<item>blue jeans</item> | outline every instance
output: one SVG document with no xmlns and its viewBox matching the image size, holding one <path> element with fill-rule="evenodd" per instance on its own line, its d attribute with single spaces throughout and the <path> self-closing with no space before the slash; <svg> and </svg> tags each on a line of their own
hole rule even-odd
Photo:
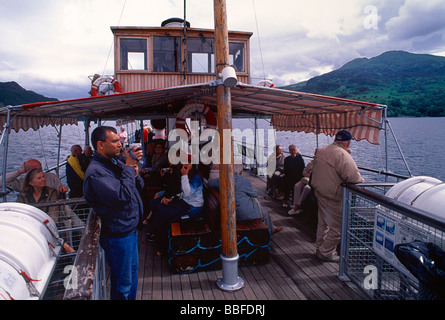
<svg viewBox="0 0 445 320">
<path fill-rule="evenodd" d="M 138 269 L 139 265 L 138 248 L 138 235 L 137 231 L 129 235 L 121 238 L 113 237 L 101 236 L 100 243 L 105 252 L 106 260 L 110 268 L 110 276 L 111 280 L 110 297 L 111 300 L 135 300 L 136 296 L 138 280 Z"/>
</svg>

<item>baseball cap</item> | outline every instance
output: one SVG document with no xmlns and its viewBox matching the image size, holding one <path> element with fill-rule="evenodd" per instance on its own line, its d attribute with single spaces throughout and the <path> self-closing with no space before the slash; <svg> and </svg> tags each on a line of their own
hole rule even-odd
<svg viewBox="0 0 445 320">
<path fill-rule="evenodd" d="M 342 130 L 338 132 L 335 137 L 335 140 L 342 141 L 347 141 L 354 140 L 354 138 L 352 136 L 349 132 L 345 130 Z"/>
</svg>

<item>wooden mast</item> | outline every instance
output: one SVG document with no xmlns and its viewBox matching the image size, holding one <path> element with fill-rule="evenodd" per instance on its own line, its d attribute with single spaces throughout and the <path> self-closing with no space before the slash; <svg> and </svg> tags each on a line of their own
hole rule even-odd
<svg viewBox="0 0 445 320">
<path fill-rule="evenodd" d="M 220 204 L 221 226 L 221 238 L 222 244 L 221 255 L 223 274 L 223 278 L 217 280 L 217 284 L 220 289 L 227 291 L 232 291 L 240 289 L 244 286 L 244 281 L 238 277 L 238 260 L 236 232 L 236 217 L 234 171 L 232 145 L 232 119 L 231 96 L 231 88 L 223 85 L 218 85 L 217 90 L 217 103 L 218 131 L 220 139 L 220 163 L 219 167 L 220 179 Z M 226 0 L 214 0 L 215 38 L 215 58 L 217 79 L 220 79 L 220 74 L 225 67 L 229 67 L 229 40 L 227 24 Z M 224 149 L 224 145 L 230 146 L 230 150 Z M 223 143 L 225 139 L 230 139 L 230 142 Z M 229 160 L 224 155 L 230 154 Z"/>
</svg>

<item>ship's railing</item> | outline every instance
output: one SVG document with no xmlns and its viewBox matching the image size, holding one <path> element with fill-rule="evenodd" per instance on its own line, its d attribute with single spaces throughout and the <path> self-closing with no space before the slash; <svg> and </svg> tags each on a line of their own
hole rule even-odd
<svg viewBox="0 0 445 320">
<path fill-rule="evenodd" d="M 56 218 L 54 220 L 58 228 L 59 236 L 75 251 L 71 253 L 68 251 L 62 250 L 51 278 L 43 298 L 45 300 L 59 300 L 64 299 L 71 300 L 80 299 L 84 300 L 105 299 L 106 291 L 105 265 L 103 251 L 99 246 L 100 224 L 100 220 L 96 216 L 95 212 L 89 208 L 86 202 L 83 198 L 75 198 L 77 199 L 62 200 L 46 203 L 38 204 L 34 206 L 49 212 Z"/>
<path fill-rule="evenodd" d="M 346 281 L 351 281 L 363 290 L 373 300 L 414 300 L 419 299 L 419 281 L 403 265 L 394 254 L 394 246 L 400 243 L 407 243 L 416 240 L 433 243 L 440 247 L 445 249 L 445 219 L 436 218 L 424 211 L 384 196 L 391 184 L 385 183 L 378 184 L 366 184 L 356 185 L 348 184 L 344 186 L 343 205 L 342 238 L 341 242 L 339 278 Z"/>
<path fill-rule="evenodd" d="M 66 289 L 63 299 L 66 300 L 105 300 L 107 295 L 105 258 L 103 249 L 99 245 L 100 230 L 101 226 L 100 219 L 92 209 L 85 227 L 82 239 L 79 245 L 79 249 L 73 264 L 73 267 L 68 280 L 69 285 Z"/>
<path fill-rule="evenodd" d="M 244 163 L 246 168 L 249 168 L 261 178 L 266 179 L 267 160 L 265 156 L 257 164 L 256 159 L 255 148 L 254 144 L 234 138 L 233 142 L 234 156 L 234 160 L 240 160 Z M 389 182 L 387 181 L 398 182 L 410 178 L 411 176 L 386 171 L 382 169 L 375 169 L 362 166 L 358 166 L 358 168 L 364 175 L 367 181 L 368 177 L 372 177 L 372 181 L 382 181 Z M 266 146 L 261 146 L 264 150 L 265 154 L 271 154 L 274 152 L 274 148 L 269 148 Z M 312 160 L 314 156 L 302 154 L 302 157 L 308 162 Z M 283 153 L 288 157 L 289 152 L 283 149 Z"/>
</svg>

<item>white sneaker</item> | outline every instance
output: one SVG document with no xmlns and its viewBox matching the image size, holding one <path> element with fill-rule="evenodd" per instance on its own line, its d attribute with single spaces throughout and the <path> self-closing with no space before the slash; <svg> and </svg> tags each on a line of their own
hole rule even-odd
<svg viewBox="0 0 445 320">
<path fill-rule="evenodd" d="M 339 263 L 340 261 L 340 256 L 335 252 L 329 255 L 330 256 L 326 256 L 322 255 L 317 249 L 316 253 L 316 257 L 321 260 L 323 261 Z"/>
<path fill-rule="evenodd" d="M 294 215 L 299 214 L 303 212 L 304 211 L 300 209 L 294 210 L 292 207 L 292 209 L 288 211 L 289 216 L 290 215 Z"/>
</svg>

